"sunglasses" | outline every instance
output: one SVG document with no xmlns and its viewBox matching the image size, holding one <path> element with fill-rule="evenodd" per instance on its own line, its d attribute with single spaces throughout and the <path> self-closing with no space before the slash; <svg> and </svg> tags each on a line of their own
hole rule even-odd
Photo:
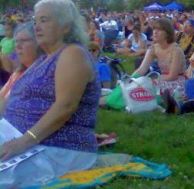
<svg viewBox="0 0 194 189">
<path fill-rule="evenodd" d="M 32 38 L 24 38 L 22 39 L 16 39 L 15 42 L 17 44 L 23 44 L 30 41 L 34 41 L 33 40 Z"/>
</svg>

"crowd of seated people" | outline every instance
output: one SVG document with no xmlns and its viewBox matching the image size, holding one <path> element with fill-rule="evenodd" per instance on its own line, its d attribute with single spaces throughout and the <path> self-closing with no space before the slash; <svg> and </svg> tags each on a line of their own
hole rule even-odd
<svg viewBox="0 0 194 189">
<path fill-rule="evenodd" d="M 185 57 L 187 61 L 187 67 L 189 64 L 189 59 L 194 51 L 194 44 L 193 46 L 194 42 L 194 19 L 189 19 L 184 22 L 184 24 L 183 31 L 177 31 L 176 36 L 176 40 L 177 42 L 183 50 L 185 55 Z"/>
<path fill-rule="evenodd" d="M 90 41 L 97 43 L 100 47 L 101 52 L 106 49 L 105 46 L 111 46 L 110 50 L 115 52 L 116 54 L 126 56 L 135 56 L 137 61 L 135 68 L 138 68 L 141 64 L 145 55 L 147 50 L 153 47 L 153 43 L 155 43 L 153 39 L 153 30 L 154 28 L 153 23 L 159 18 L 168 18 L 172 22 L 175 34 L 175 38 L 174 42 L 178 44 L 184 52 L 186 60 L 186 68 L 190 67 L 189 66 L 189 59 L 194 51 L 193 46 L 194 26 L 192 13 L 182 12 L 184 13 L 174 12 L 169 13 L 151 12 L 126 12 L 120 13 L 104 11 L 99 12 L 89 11 L 86 16 L 84 15 L 87 25 L 87 31 L 90 37 Z M 25 16 L 20 13 L 15 12 L 17 13 L 9 16 L 12 20 L 16 20 L 18 24 L 21 21 L 25 21 L 25 17 L 29 19 L 29 16 Z M 155 64 L 157 68 L 157 71 L 161 72 L 158 62 L 150 65 L 155 69 Z M 4 58 L 3 63 L 8 62 L 13 58 L 5 59 L 8 57 L 1 57 Z M 11 70 L 6 67 L 11 64 L 6 63 L 4 67 L 8 70 Z M 17 66 L 12 66 L 12 70 Z M 154 58 L 153 62 L 156 62 Z M 29 15 L 32 13 L 30 11 Z M 16 60 L 13 61 L 16 62 Z"/>
<path fill-rule="evenodd" d="M 121 47 L 116 48 L 116 53 L 127 56 L 141 56 L 145 54 L 147 46 L 147 38 L 145 34 L 141 32 L 141 28 L 140 24 L 133 25 L 132 32 L 125 41 L 121 42 Z"/>
<path fill-rule="evenodd" d="M 1 68 L 13 73 L 0 92 L 1 101 L 3 105 L 2 117 L 8 124 L 3 126 L 9 128 L 11 132 L 20 132 L 20 137 L 7 141 L 0 138 L 0 159 L 5 160 L 22 153 L 32 147 L 42 145 L 45 151 L 13 168 L 0 173 L 0 187 L 12 187 L 20 183 L 18 187 L 27 185 L 29 180 L 25 177 L 26 173 L 35 183 L 45 179 L 62 175 L 70 171 L 88 169 L 95 163 L 97 156 L 97 143 L 94 131 L 101 88 L 111 88 L 111 68 L 104 62 L 100 62 L 100 56 L 106 46 L 112 46 L 116 56 L 123 55 L 124 57 L 133 56 L 141 59 L 140 65 L 131 76 L 137 78 L 145 75 L 156 60 L 161 74 L 160 86 L 161 96 L 168 94 L 167 103 L 177 105 L 177 101 L 173 102 L 173 92 L 179 86 L 186 97 L 186 102 L 193 99 L 193 86 L 194 28 L 194 19 L 191 14 L 182 14 L 179 19 L 179 13 L 174 13 L 170 16 L 163 13 L 125 13 L 121 14 L 111 13 L 89 14 L 83 18 L 71 0 L 41 0 L 35 5 L 33 25 L 25 22 L 30 18 L 20 15 L 10 15 L 9 19 L 19 25 L 14 33 L 13 25 L 6 19 L 0 26 Z M 103 104 L 111 100 L 114 90 L 118 90 L 118 86 L 103 100 Z M 187 106 L 178 106 L 186 112 L 188 107 L 194 108 L 193 102 Z M 33 164 L 37 165 L 40 169 L 39 173 L 35 170 Z M 45 164 L 47 164 L 47 173 L 45 174 Z M 27 173 L 23 172 L 28 167 Z M 41 166 L 38 162 L 44 162 Z M 19 179 L 16 175 L 22 175 Z M 5 139 L 7 135 L 3 133 Z M 40 49 L 42 53 L 38 54 Z M 123 94 L 119 93 L 121 98 Z"/>
<path fill-rule="evenodd" d="M 24 73 L 20 70 L 20 76 L 11 87 L 0 122 L 0 160 L 5 161 L 17 155 L 23 154 L 29 149 L 35 147 L 42 147 L 44 150 L 30 158 L 10 168 L 0 172 L 0 188 L 16 188 L 27 187 L 32 184 L 42 184 L 43 181 L 47 182 L 68 172 L 72 171 L 88 169 L 93 166 L 96 161 L 97 155 L 97 143 L 94 131 L 96 120 L 96 115 L 100 93 L 100 83 L 96 73 L 93 59 L 87 48 L 89 40 L 84 23 L 83 19 L 72 0 L 42 0 L 35 4 L 33 26 L 35 33 L 36 41 L 27 33 L 20 31 L 16 31 L 15 38 L 16 50 L 19 60 L 22 64 L 27 63 Z M 36 42 L 43 52 L 41 56 L 36 59 Z M 31 46 L 31 56 L 26 56 L 29 50 L 29 46 Z M 32 64 L 34 58 L 37 60 Z M 24 52 L 26 58 L 24 59 Z"/>
<path fill-rule="evenodd" d="M 149 72 L 149 70 L 155 70 L 161 73 L 162 80 L 160 81 L 161 93 L 162 95 L 167 88 L 169 90 L 171 95 L 172 95 L 177 86 L 180 86 L 184 94 L 185 87 L 185 83 L 187 80 L 187 74 L 189 69 L 191 68 L 189 59 L 194 51 L 193 46 L 194 20 L 192 14 L 188 14 L 184 13 L 180 15 L 180 13 L 164 14 L 166 13 L 141 13 L 137 15 L 129 13 L 123 17 L 123 37 L 117 44 L 113 44 L 114 49 L 116 54 L 121 54 L 126 57 L 129 56 L 136 56 L 138 61 L 137 68 L 133 75 L 137 76 L 137 75 L 141 76 Z M 187 70 L 188 66 L 190 68 Z"/>
</svg>

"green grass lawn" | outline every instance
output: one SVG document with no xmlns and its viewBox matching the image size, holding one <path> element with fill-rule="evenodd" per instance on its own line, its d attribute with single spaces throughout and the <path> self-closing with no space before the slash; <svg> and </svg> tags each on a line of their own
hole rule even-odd
<svg viewBox="0 0 194 189">
<path fill-rule="evenodd" d="M 119 138 L 119 140 L 114 147 L 105 149 L 107 151 L 130 154 L 135 156 L 139 156 L 145 159 L 159 163 L 166 163 L 172 171 L 172 175 L 168 179 L 158 181 L 133 178 L 119 178 L 114 180 L 101 188 L 106 189 L 194 189 L 194 125 L 193 121 L 194 114 L 189 114 L 181 116 L 175 115 L 169 115 L 159 112 L 146 112 L 139 114 L 130 114 L 123 112 L 108 110 L 100 110 L 98 114 L 97 131 L 99 133 L 103 133 L 116 132 Z M 132 60 L 130 59 L 125 62 L 125 66 L 131 73 L 132 67 Z"/>
</svg>

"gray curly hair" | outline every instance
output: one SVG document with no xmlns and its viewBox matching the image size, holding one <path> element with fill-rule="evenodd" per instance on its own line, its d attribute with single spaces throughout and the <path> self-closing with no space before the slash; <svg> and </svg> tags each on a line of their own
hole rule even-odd
<svg viewBox="0 0 194 189">
<path fill-rule="evenodd" d="M 18 25 L 17 26 L 14 31 L 14 38 L 16 38 L 16 36 L 19 32 L 24 31 L 28 32 L 28 33 L 32 39 L 36 42 L 36 39 L 34 30 L 33 23 L 31 22 L 25 22 L 27 23 L 23 23 Z"/>
<path fill-rule="evenodd" d="M 70 0 L 41 0 L 35 4 L 34 9 L 35 10 L 41 6 L 45 6 L 45 5 L 50 7 L 59 24 L 62 26 L 68 26 L 70 29 L 69 33 L 65 36 L 64 37 L 64 42 L 69 43 L 73 43 L 75 42 L 80 43 L 83 45 L 87 45 L 89 41 L 89 38 L 86 31 L 86 25 L 83 17 L 82 17 L 74 3 Z"/>
</svg>

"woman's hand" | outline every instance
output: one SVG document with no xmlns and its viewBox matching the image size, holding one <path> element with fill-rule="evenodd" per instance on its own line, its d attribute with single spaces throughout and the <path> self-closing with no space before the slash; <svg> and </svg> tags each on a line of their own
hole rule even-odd
<svg viewBox="0 0 194 189">
<path fill-rule="evenodd" d="M 16 155 L 20 154 L 26 151 L 31 145 L 27 142 L 24 141 L 23 137 L 19 137 L 21 138 L 14 139 L 5 143 L 4 144 L 0 146 L 0 160 L 4 161 L 9 159 Z"/>
<path fill-rule="evenodd" d="M 116 51 L 116 53 L 124 55 L 126 55 L 130 54 L 130 50 L 127 48 L 117 48 Z"/>
</svg>

